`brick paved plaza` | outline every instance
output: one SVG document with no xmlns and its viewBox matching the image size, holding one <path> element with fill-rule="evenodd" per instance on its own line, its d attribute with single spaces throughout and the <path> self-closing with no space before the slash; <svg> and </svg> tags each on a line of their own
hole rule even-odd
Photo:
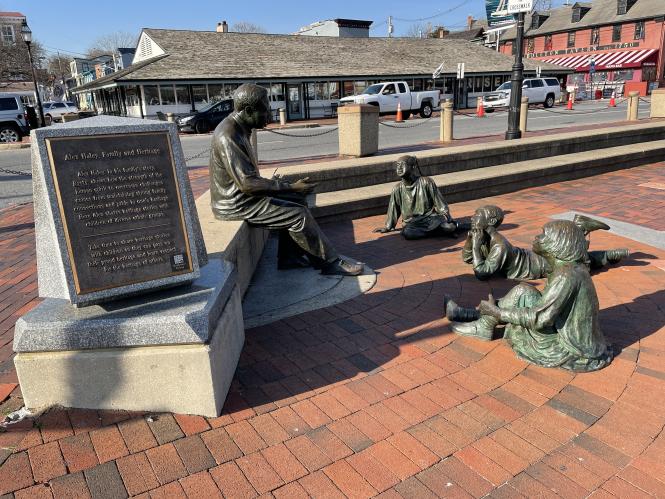
<svg viewBox="0 0 665 499">
<path fill-rule="evenodd" d="M 514 283 L 499 278 L 480 283 L 460 260 L 462 238 L 406 242 L 398 234 L 381 235 L 370 233 L 384 218 L 374 217 L 324 227 L 343 252 L 362 260 L 379 272 L 377 284 L 369 293 L 341 304 L 247 331 L 245 346 L 222 417 L 212 419 L 181 415 L 55 409 L 0 434 L 0 497 L 26 498 L 119 497 L 269 497 L 483 497 L 665 497 L 665 251 L 609 233 L 593 233 L 592 248 L 629 247 L 635 257 L 593 276 L 601 306 L 600 323 L 608 339 L 622 350 L 609 367 L 596 373 L 574 375 L 565 371 L 535 367 L 519 360 L 501 340 L 487 343 L 455 336 L 441 313 L 444 293 L 471 307 L 490 292 L 501 297 Z M 477 205 L 491 201 L 508 211 L 503 231 L 515 244 L 527 247 L 551 215 L 577 210 L 661 231 L 665 230 L 665 162 L 451 206 L 454 217 L 469 217 Z M 6 413 L 23 406 L 11 358 L 14 321 L 38 303 L 32 204 L 0 211 L 0 412 Z M 193 189 L 200 194 L 207 186 L 207 168 L 192 170 Z"/>
</svg>

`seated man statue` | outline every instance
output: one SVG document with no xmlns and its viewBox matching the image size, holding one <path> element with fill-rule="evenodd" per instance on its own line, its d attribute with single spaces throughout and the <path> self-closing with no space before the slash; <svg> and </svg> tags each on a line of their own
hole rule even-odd
<svg viewBox="0 0 665 499">
<path fill-rule="evenodd" d="M 461 226 L 451 217 L 448 207 L 435 183 L 430 177 L 422 176 L 415 156 L 407 155 L 399 157 L 395 164 L 397 175 L 403 180 L 394 187 L 390 198 L 387 217 L 384 227 L 375 229 L 374 232 L 386 233 L 394 230 L 401 215 L 403 223 L 401 234 L 405 239 L 410 240 L 442 235 L 454 235 L 458 230 L 467 228 Z"/>
<path fill-rule="evenodd" d="M 587 247 L 584 232 L 574 222 L 559 220 L 546 223 L 541 234 L 535 237 L 533 251 L 548 261 L 551 270 L 542 294 L 534 287 L 524 283 L 518 284 L 497 304 L 491 296 L 478 307 L 479 318 L 473 322 L 452 324 L 456 333 L 488 340 L 492 338 L 494 328 L 499 324 L 505 324 L 504 337 L 520 358 L 543 367 L 558 367 L 578 372 L 592 371 L 603 368 L 611 362 L 613 355 L 612 349 L 608 347 L 599 326 L 599 305 L 597 295 L 587 267 Z"/>
<path fill-rule="evenodd" d="M 313 190 L 316 185 L 304 178 L 292 183 L 277 178 L 269 179 L 261 177 L 258 170 L 256 156 L 251 143 L 252 130 L 264 128 L 270 122 L 270 106 L 266 89 L 253 84 L 243 84 L 234 92 L 234 111 L 215 129 L 210 159 L 210 177 L 211 207 L 216 218 L 222 220 L 245 220 L 251 225 L 273 230 L 288 231 L 289 238 L 280 237 L 280 249 L 278 257 L 282 268 L 288 266 L 282 261 L 290 256 L 301 262 L 304 254 L 313 266 L 320 268 L 322 274 L 335 275 L 360 275 L 364 265 L 347 261 L 341 258 L 329 240 L 321 230 L 304 201 L 304 196 Z M 291 243 L 287 252 L 282 246 L 285 240 Z"/>
</svg>

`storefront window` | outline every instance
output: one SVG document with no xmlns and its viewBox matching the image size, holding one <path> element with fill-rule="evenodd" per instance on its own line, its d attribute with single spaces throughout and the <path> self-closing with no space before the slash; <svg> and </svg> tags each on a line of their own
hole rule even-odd
<svg viewBox="0 0 665 499">
<path fill-rule="evenodd" d="M 413 82 L 412 90 L 415 91 L 422 91 L 423 85 L 423 80 L 421 79 L 414 79 Z"/>
<path fill-rule="evenodd" d="M 635 27 L 634 38 L 636 40 L 643 40 L 645 37 L 645 26 L 644 21 L 640 21 L 635 23 Z"/>
<path fill-rule="evenodd" d="M 281 102 L 285 101 L 284 88 L 284 84 L 279 83 L 277 84 L 271 84 L 270 89 L 270 100 L 273 102 Z"/>
<path fill-rule="evenodd" d="M 353 82 L 348 81 L 344 81 L 343 84 L 343 96 L 345 97 L 354 95 L 354 87 Z"/>
<path fill-rule="evenodd" d="M 634 74 L 634 70 L 630 69 L 627 70 L 615 71 L 613 81 L 633 81 Z"/>
<path fill-rule="evenodd" d="M 468 93 L 472 93 L 473 92 L 474 84 L 474 78 L 470 77 L 469 77 L 467 78 L 466 79 L 467 91 Z"/>
<path fill-rule="evenodd" d="M 175 98 L 175 94 L 173 85 L 160 85 L 161 105 L 175 105 L 176 103 Z"/>
<path fill-rule="evenodd" d="M 329 98 L 332 100 L 336 100 L 340 99 L 340 83 L 338 82 L 329 82 L 328 84 L 328 88 Z"/>
<path fill-rule="evenodd" d="M 216 102 L 222 100 L 224 96 L 223 93 L 223 85 L 219 84 L 208 84 L 208 90 L 209 98 L 210 102 Z"/>
<path fill-rule="evenodd" d="M 193 91 L 194 101 L 195 105 L 203 105 L 208 102 L 208 98 L 206 85 L 195 85 L 192 87 Z"/>
<path fill-rule="evenodd" d="M 491 77 L 489 76 L 484 76 L 483 79 L 483 92 L 488 92 L 492 91 L 491 84 Z"/>
<path fill-rule="evenodd" d="M 551 51 L 552 49 L 552 35 L 545 35 L 544 42 L 544 50 L 547 51 Z"/>
<path fill-rule="evenodd" d="M 591 35 L 590 44 L 594 46 L 599 45 L 600 41 L 600 28 L 595 27 L 591 31 Z"/>
<path fill-rule="evenodd" d="M 445 77 L 444 80 L 444 93 L 447 94 L 451 94 L 453 93 L 454 79 L 453 77 Z"/>
<path fill-rule="evenodd" d="M 474 79 L 474 92 L 482 92 L 482 77 L 480 76 L 475 76 Z"/>
<path fill-rule="evenodd" d="M 184 85 L 176 85 L 175 88 L 177 100 L 178 104 L 191 104 L 191 102 L 188 87 Z"/>
<path fill-rule="evenodd" d="M 493 90 L 496 90 L 502 83 L 502 77 L 499 75 L 493 77 Z"/>
<path fill-rule="evenodd" d="M 125 91 L 126 101 L 127 106 L 139 106 L 138 91 L 137 93 L 138 87 L 132 87 L 134 86 L 130 87 L 126 87 Z"/>
<path fill-rule="evenodd" d="M 144 85 L 143 88 L 144 97 L 146 105 L 159 105 L 160 103 L 158 87 L 157 85 Z"/>
<path fill-rule="evenodd" d="M 615 42 L 620 42 L 621 40 L 622 25 L 618 24 L 619 25 L 614 25 L 612 31 L 612 41 Z"/>
<path fill-rule="evenodd" d="M 222 96 L 223 95 L 225 99 L 232 99 L 234 91 L 241 85 L 237 83 L 233 83 L 231 84 L 225 84 Z"/>
<path fill-rule="evenodd" d="M 425 89 L 426 91 L 433 90 L 433 86 L 434 84 L 432 79 L 426 79 L 425 82 Z"/>
<path fill-rule="evenodd" d="M 567 47 L 569 48 L 573 48 L 575 47 L 575 43 L 576 33 L 574 32 L 569 32 L 567 38 Z"/>
<path fill-rule="evenodd" d="M 355 81 L 354 83 L 353 81 L 354 89 L 354 95 L 357 95 L 361 93 L 368 86 L 366 81 Z"/>
</svg>

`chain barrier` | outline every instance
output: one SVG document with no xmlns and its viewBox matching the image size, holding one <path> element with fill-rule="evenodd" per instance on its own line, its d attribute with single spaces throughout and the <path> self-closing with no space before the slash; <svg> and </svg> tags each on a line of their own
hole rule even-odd
<svg viewBox="0 0 665 499">
<path fill-rule="evenodd" d="M 646 102 L 644 103 L 649 103 L 650 105 L 651 101 L 645 98 L 641 97 L 639 97 L 639 101 Z"/>
<path fill-rule="evenodd" d="M 205 155 L 205 154 L 209 154 L 210 151 L 204 149 L 204 150 L 197 154 L 193 156 L 186 158 L 185 157 L 185 162 L 187 162 L 191 160 L 199 158 Z"/>
<path fill-rule="evenodd" d="M 308 138 L 320 136 L 337 131 L 339 127 L 333 127 L 333 128 L 320 132 L 309 134 L 290 134 L 283 132 L 271 129 L 267 129 L 263 131 L 265 131 L 281 136 L 296 138 Z"/>
<path fill-rule="evenodd" d="M 391 124 L 387 122 L 380 121 L 379 124 L 390 128 L 414 128 L 422 125 L 428 122 L 432 119 L 431 115 L 429 118 L 425 118 L 418 121 L 418 122 L 399 125 L 397 124 Z"/>
<path fill-rule="evenodd" d="M 611 108 L 610 106 L 605 106 L 605 107 L 586 110 L 581 111 L 569 110 L 563 110 L 559 111 L 551 109 L 543 108 L 544 111 L 555 114 L 566 114 L 570 115 L 583 114 L 590 114 L 594 113 Z M 629 99 L 623 99 L 616 103 L 616 107 L 620 106 Z"/>
<path fill-rule="evenodd" d="M 23 176 L 32 177 L 32 173 L 28 171 L 12 170 L 10 169 L 0 168 L 0 173 L 10 174 L 15 175 Z"/>
</svg>

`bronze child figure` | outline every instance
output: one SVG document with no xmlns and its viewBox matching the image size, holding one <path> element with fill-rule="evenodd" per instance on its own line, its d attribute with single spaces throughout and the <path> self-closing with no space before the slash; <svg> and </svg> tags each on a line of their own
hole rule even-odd
<svg viewBox="0 0 665 499">
<path fill-rule="evenodd" d="M 375 229 L 374 232 L 386 233 L 394 230 L 401 216 L 403 223 L 401 233 L 404 238 L 410 240 L 443 235 L 453 235 L 459 230 L 468 228 L 462 226 L 451 217 L 448 206 L 444 200 L 434 181 L 429 177 L 421 175 L 416 156 L 406 155 L 399 157 L 395 163 L 396 173 L 402 180 L 393 189 L 390 199 L 386 221 L 384 227 Z"/>
<path fill-rule="evenodd" d="M 266 89 L 253 84 L 243 84 L 234 92 L 234 111 L 215 129 L 210 159 L 210 177 L 211 207 L 216 218 L 222 220 L 244 220 L 253 225 L 281 232 L 279 253 L 280 267 L 290 266 L 283 261 L 289 257 L 301 263 L 304 254 L 313 266 L 321 269 L 321 273 L 332 275 L 360 275 L 364 265 L 344 260 L 338 253 L 318 225 L 304 201 L 304 197 L 317 186 L 304 178 L 292 183 L 277 178 L 269 179 L 260 176 L 257 165 L 256 155 L 251 144 L 251 130 L 264 128 L 270 122 L 270 106 Z M 284 243 L 290 246 L 285 250 Z M 290 237 L 283 237 L 285 232 Z"/>
<path fill-rule="evenodd" d="M 491 296 L 477 307 L 479 318 L 473 322 L 452 324 L 456 333 L 488 340 L 492 338 L 494 328 L 499 324 L 505 324 L 504 337 L 519 357 L 543 367 L 558 367 L 578 372 L 594 371 L 607 366 L 613 358 L 612 349 L 607 345 L 599 325 L 599 303 L 587 264 L 587 246 L 584 231 L 572 221 L 552 221 L 544 225 L 542 234 L 537 235 L 533 243 L 533 251 L 547 261 L 551 269 L 542 293 L 532 286 L 524 283 L 519 284 L 497 303 Z"/>
</svg>

